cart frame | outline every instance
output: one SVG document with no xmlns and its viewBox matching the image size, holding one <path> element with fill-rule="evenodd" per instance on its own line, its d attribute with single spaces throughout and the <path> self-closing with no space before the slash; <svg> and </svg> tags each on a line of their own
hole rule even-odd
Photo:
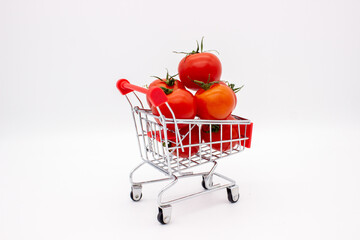
<svg viewBox="0 0 360 240">
<path fill-rule="evenodd" d="M 238 186 L 234 180 L 214 171 L 218 165 L 217 160 L 243 151 L 251 146 L 252 129 L 253 125 L 251 121 L 234 115 L 235 120 L 204 120 L 196 118 L 194 119 L 176 119 L 164 93 L 160 88 L 145 89 L 131 84 L 125 79 L 120 79 L 117 83 L 118 89 L 126 98 L 130 105 L 137 137 L 142 162 L 132 170 L 129 177 L 131 185 L 131 189 L 130 196 L 133 201 L 139 201 L 142 197 L 142 185 L 152 183 L 166 181 L 171 181 L 166 186 L 162 188 L 158 195 L 157 201 L 158 205 L 158 213 L 157 218 L 160 223 L 165 224 L 169 223 L 171 219 L 172 204 L 207 193 L 227 188 L 228 200 L 232 203 L 237 202 L 240 196 Z M 169 189 L 180 179 L 196 176 L 201 176 L 204 190 L 168 200 L 164 202 L 163 197 L 164 193 Z M 134 181 L 133 176 L 136 171 L 146 164 L 150 165 L 166 175 L 168 177 L 143 181 Z M 141 100 L 133 90 L 146 94 L 151 103 L 158 109 L 159 116 L 154 115 L 150 110 L 145 108 Z M 208 163 L 213 165 L 209 171 L 193 173 L 187 170 Z M 161 112 L 159 106 L 165 103 L 172 115 L 172 118 L 166 118 Z M 209 131 L 210 141 L 204 142 L 201 136 L 205 125 Z M 212 140 L 213 126 L 218 126 L 220 133 L 220 139 Z M 213 184 L 213 176 L 223 179 L 226 183 Z M 225 129 L 230 130 L 230 137 L 224 137 Z M 193 154 L 193 149 L 198 149 L 197 154 Z M 133 93 L 132 100 L 128 94 Z M 185 157 L 184 154 L 189 153 Z"/>
</svg>

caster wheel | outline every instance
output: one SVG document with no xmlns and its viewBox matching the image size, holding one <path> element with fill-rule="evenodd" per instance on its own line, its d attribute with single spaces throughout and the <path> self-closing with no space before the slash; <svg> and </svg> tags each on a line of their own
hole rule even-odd
<svg viewBox="0 0 360 240">
<path fill-rule="evenodd" d="M 205 184 L 204 175 L 202 178 L 202 183 L 201 184 L 204 189 L 208 189 L 207 188 Z"/>
<path fill-rule="evenodd" d="M 157 220 L 162 224 L 168 224 L 170 222 L 171 218 L 171 206 L 167 206 L 169 207 L 160 208 L 160 207 L 158 208 L 159 210 L 157 217 Z"/>
<path fill-rule="evenodd" d="M 230 187 L 228 187 L 227 190 L 227 195 L 229 202 L 234 203 L 235 203 L 239 200 L 240 194 L 239 195 L 239 190 L 238 186 L 234 185 L 236 186 Z"/>
<path fill-rule="evenodd" d="M 140 185 L 134 185 L 131 187 L 130 198 L 134 201 L 140 201 L 140 200 L 142 197 L 142 186 Z"/>
<path fill-rule="evenodd" d="M 142 196 L 142 193 L 134 195 L 133 191 L 131 191 L 130 194 L 130 198 L 134 201 L 136 202 L 141 200 Z"/>
<path fill-rule="evenodd" d="M 161 209 L 159 207 L 159 211 L 157 216 L 157 220 L 162 224 L 166 224 L 164 220 L 163 214 Z"/>
<path fill-rule="evenodd" d="M 208 181 L 206 183 L 205 175 L 203 175 L 202 178 L 202 182 L 201 184 L 204 189 L 208 189 L 207 190 L 212 188 L 213 187 L 212 176 L 206 180 Z"/>
</svg>

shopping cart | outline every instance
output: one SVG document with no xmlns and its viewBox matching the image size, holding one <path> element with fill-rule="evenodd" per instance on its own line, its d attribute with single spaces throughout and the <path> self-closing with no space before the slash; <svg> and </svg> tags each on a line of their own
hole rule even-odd
<svg viewBox="0 0 360 240">
<path fill-rule="evenodd" d="M 142 184 L 171 180 L 158 194 L 158 205 L 159 205 L 157 218 L 160 223 L 164 224 L 169 223 L 171 216 L 172 204 L 197 196 L 226 188 L 228 200 L 232 203 L 238 202 L 239 196 L 239 189 L 234 180 L 223 175 L 215 172 L 217 165 L 217 160 L 240 152 L 246 148 L 250 148 L 251 144 L 252 129 L 253 125 L 251 121 L 234 115 L 235 120 L 205 120 L 197 118 L 193 119 L 176 119 L 164 93 L 160 88 L 155 88 L 147 89 L 131 84 L 125 79 L 120 79 L 117 83 L 117 87 L 122 94 L 126 97 L 131 107 L 138 142 L 142 161 L 130 174 L 131 189 L 130 196 L 133 201 L 139 201 L 142 197 Z M 170 188 L 181 178 L 193 177 L 191 176 L 201 176 L 203 191 L 198 192 L 186 195 L 163 202 L 163 193 Z M 133 182 L 133 173 L 146 163 L 164 173 L 168 177 L 164 178 L 138 182 Z M 150 109 L 146 109 L 135 91 L 146 94 L 152 105 L 156 107 L 159 113 L 159 116 L 154 115 Z M 196 173 L 185 171 L 190 169 L 207 163 L 213 164 L 209 171 Z M 166 118 L 161 112 L 159 106 L 165 103 L 172 115 L 172 118 Z M 226 183 L 213 184 L 213 175 L 223 179 Z M 220 131 L 217 138 L 212 139 L 214 129 Z M 229 137 L 223 134 L 225 131 L 230 132 Z M 204 141 L 205 134 L 207 134 L 208 140 Z"/>
</svg>

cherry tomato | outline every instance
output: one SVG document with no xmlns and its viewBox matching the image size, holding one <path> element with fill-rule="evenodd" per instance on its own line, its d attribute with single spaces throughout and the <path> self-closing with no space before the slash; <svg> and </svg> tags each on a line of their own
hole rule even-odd
<svg viewBox="0 0 360 240">
<path fill-rule="evenodd" d="M 152 82 L 149 86 L 148 88 L 157 87 L 161 87 L 175 90 L 180 88 L 181 89 L 185 89 L 185 88 L 182 82 L 174 78 L 174 77 L 178 74 L 170 76 L 168 72 L 167 73 L 165 78 L 160 78 L 156 76 L 152 76 L 156 78 L 158 78 Z M 152 104 L 151 103 L 147 97 L 148 106 L 149 104 L 150 108 Z"/>
<path fill-rule="evenodd" d="M 173 84 L 171 86 L 170 83 L 165 79 L 156 79 L 158 80 L 154 80 L 149 86 L 149 88 L 154 87 L 164 87 L 169 89 L 173 89 L 175 90 L 179 88 L 184 89 L 186 89 L 185 88 L 181 81 L 175 79 Z"/>
<path fill-rule="evenodd" d="M 217 119 L 222 120 L 227 118 L 235 108 L 237 100 L 233 90 L 225 84 L 215 83 L 209 83 L 207 84 L 203 84 L 203 89 L 198 90 L 195 95 L 196 102 L 197 108 L 197 114 L 200 118 L 205 119 Z"/>
<path fill-rule="evenodd" d="M 204 52 L 200 53 L 192 54 L 183 58 L 180 62 L 178 67 L 179 77 L 186 87 L 192 90 L 197 90 L 201 88 L 193 82 L 193 80 L 197 80 L 205 83 L 208 82 L 219 81 L 221 76 L 222 69 L 220 61 L 215 55 L 211 53 Z"/>
<path fill-rule="evenodd" d="M 212 124 L 213 125 L 204 125 L 201 130 L 201 138 L 207 143 L 221 141 L 228 141 L 223 143 L 207 144 L 210 146 L 214 149 L 218 151 L 226 151 L 230 150 L 230 148 L 234 149 L 239 143 L 239 141 L 229 141 L 231 140 L 235 140 L 240 138 L 240 129 L 238 125 L 236 124 L 230 125 L 232 124 L 224 124 L 222 125 Z M 237 120 L 231 116 L 230 116 L 225 120 Z M 211 126 L 211 132 L 210 130 L 210 126 Z"/>
<path fill-rule="evenodd" d="M 185 147 L 186 145 L 195 144 L 199 144 L 199 130 L 198 126 L 194 126 L 190 132 L 189 131 L 189 125 L 186 125 L 188 126 L 183 128 L 179 131 L 181 135 L 186 137 L 182 140 L 183 147 L 184 145 L 184 150 L 181 149 L 180 144 L 178 144 L 176 150 L 171 153 L 175 156 L 178 156 L 184 158 L 188 158 L 196 154 L 199 150 L 199 146 L 191 146 Z M 174 143 L 170 143 L 168 147 L 174 147 L 175 145 Z"/>
<path fill-rule="evenodd" d="M 167 93 L 168 102 L 174 114 L 176 119 L 193 119 L 196 115 L 196 105 L 194 96 L 188 91 L 184 89 L 179 88 L 175 90 L 173 89 L 162 88 L 166 95 Z M 162 114 L 167 118 L 173 118 L 172 114 L 166 104 L 159 105 L 159 107 Z M 151 110 L 154 115 L 158 116 L 160 115 L 156 107 L 151 106 Z M 175 124 L 167 124 L 167 128 L 171 130 L 175 129 Z M 184 127 L 184 124 L 178 124 L 179 129 L 180 128 Z M 159 124 L 160 122 L 156 119 Z"/>
<path fill-rule="evenodd" d="M 192 81 L 197 80 L 201 82 L 207 83 L 208 82 L 219 81 L 221 76 L 222 69 L 220 60 L 214 54 L 204 51 L 203 50 L 203 37 L 201 41 L 201 46 L 199 49 L 199 44 L 197 41 L 197 49 L 187 53 L 185 52 L 176 52 L 181 53 L 187 54 L 180 62 L 178 66 L 179 79 L 183 82 L 186 87 L 192 90 L 197 90 L 201 88 Z"/>
<path fill-rule="evenodd" d="M 148 137 L 155 139 L 160 142 L 164 141 L 165 137 L 164 132 L 164 130 L 159 131 L 159 130 L 155 131 L 148 131 L 147 134 Z M 167 139 L 170 141 L 176 141 L 176 136 L 174 132 L 172 131 L 167 131 Z"/>
</svg>

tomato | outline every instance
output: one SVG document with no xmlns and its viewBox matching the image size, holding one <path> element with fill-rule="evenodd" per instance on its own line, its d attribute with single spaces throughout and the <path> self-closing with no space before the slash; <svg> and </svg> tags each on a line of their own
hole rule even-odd
<svg viewBox="0 0 360 240">
<path fill-rule="evenodd" d="M 240 138 L 240 129 L 237 124 L 223 124 L 221 130 L 221 125 L 213 124 L 212 125 L 208 125 L 204 125 L 201 130 L 201 138 L 207 143 L 221 141 L 228 141 L 223 143 L 207 144 L 210 146 L 214 149 L 218 151 L 226 151 L 230 150 L 230 148 L 234 149 L 239 143 L 239 141 L 229 141 L 230 140 L 235 140 Z M 230 116 L 225 120 L 237 120 L 231 116 Z M 211 126 L 211 132 L 210 130 L 210 126 Z"/>
<path fill-rule="evenodd" d="M 206 84 L 203 84 L 203 89 L 198 90 L 195 95 L 195 97 L 197 108 L 197 114 L 200 118 L 205 119 L 217 119 L 222 120 L 227 118 L 235 108 L 237 100 L 236 101 L 236 96 L 233 90 L 225 84 L 221 83 L 210 83 Z"/>
<path fill-rule="evenodd" d="M 179 157 L 186 158 L 194 155 L 199 151 L 199 146 L 184 147 L 187 145 L 192 144 L 198 144 L 200 140 L 199 137 L 199 130 L 198 126 L 194 126 L 191 130 L 191 137 L 190 137 L 188 124 L 187 127 L 181 129 L 179 132 L 180 133 L 184 150 L 182 150 L 180 144 L 176 144 L 176 137 L 175 133 L 171 131 L 167 131 L 168 147 L 174 147 L 178 146 L 174 151 L 170 150 L 173 155 L 177 156 L 179 153 Z M 147 136 L 151 138 L 155 139 L 160 142 L 162 140 L 164 145 L 165 144 L 164 139 L 164 131 L 163 130 L 159 131 L 151 131 L 147 132 Z"/>
<path fill-rule="evenodd" d="M 162 88 L 166 95 L 167 93 L 168 102 L 174 114 L 176 119 L 193 119 L 196 115 L 196 105 L 194 96 L 188 91 L 184 89 L 179 88 L 175 90 L 171 89 Z M 172 114 L 166 104 L 161 104 L 159 108 L 162 114 L 167 118 L 173 118 Z M 151 106 L 151 110 L 154 115 L 158 116 L 160 115 L 156 107 Z M 167 128 L 171 130 L 175 129 L 175 124 L 167 124 Z M 180 128 L 184 127 L 184 124 L 178 124 L 179 129 Z M 160 122 L 156 119 L 159 124 Z"/>
<path fill-rule="evenodd" d="M 237 124 L 232 126 L 235 126 L 237 131 L 240 133 L 239 135 L 243 140 L 240 141 L 241 145 L 245 147 L 250 148 L 251 147 L 251 137 L 252 133 L 253 123 L 249 124 Z M 239 120 L 230 115 L 227 119 L 228 120 Z M 239 117 L 240 120 L 247 120 L 247 119 Z M 250 139 L 246 140 L 243 138 L 247 138 L 245 137 L 250 138 Z"/>
<path fill-rule="evenodd" d="M 156 76 L 152 76 L 156 78 L 158 78 L 152 82 L 148 87 L 149 89 L 153 87 L 161 87 L 175 90 L 180 88 L 181 89 L 185 89 L 185 88 L 182 82 L 174 78 L 174 77 L 178 74 L 170 76 L 168 72 L 167 73 L 165 78 L 160 78 Z M 151 108 L 151 103 L 148 98 L 147 100 L 148 104 Z"/>
<path fill-rule="evenodd" d="M 192 90 L 197 90 L 201 88 L 197 84 L 192 81 L 197 80 L 205 83 L 208 82 L 219 81 L 221 76 L 222 69 L 220 60 L 212 53 L 202 52 L 204 53 L 200 53 L 192 54 L 183 58 L 180 62 L 178 67 L 179 77 L 186 87 Z"/>
<path fill-rule="evenodd" d="M 148 137 L 155 139 L 160 142 L 164 141 L 165 137 L 164 132 L 164 130 L 159 131 L 159 130 L 155 131 L 148 131 L 147 134 Z M 176 136 L 174 132 L 172 131 L 167 131 L 167 139 L 170 141 L 176 141 Z"/>
<path fill-rule="evenodd" d="M 178 66 L 179 79 L 183 82 L 186 87 L 192 90 L 197 90 L 201 88 L 192 81 L 195 80 L 206 83 L 208 82 L 219 81 L 221 76 L 222 68 L 221 63 L 217 56 L 211 53 L 203 51 L 203 38 L 201 41 L 201 48 L 199 52 L 199 45 L 197 42 L 197 50 L 189 53 L 179 52 L 187 54 L 180 62 Z"/>
<path fill-rule="evenodd" d="M 175 156 L 180 155 L 178 156 L 184 158 L 188 158 L 191 156 L 195 155 L 199 150 L 199 146 L 191 146 L 185 147 L 186 145 L 195 144 L 199 144 L 199 130 L 198 126 L 194 126 L 190 132 L 189 131 L 189 125 L 186 126 L 188 127 L 183 128 L 179 131 L 180 135 L 185 136 L 183 140 L 182 141 L 183 147 L 184 145 L 184 150 L 182 150 L 180 144 L 178 143 L 176 150 L 171 153 Z M 175 143 L 171 143 L 170 142 L 169 147 L 175 147 L 176 145 Z"/>
<path fill-rule="evenodd" d="M 186 89 L 185 88 L 182 82 L 178 80 L 174 80 L 174 82 L 171 86 L 170 83 L 165 79 L 156 79 L 158 80 L 154 80 L 149 86 L 149 88 L 154 87 L 164 87 L 169 89 L 173 89 L 175 90 L 179 88 L 184 89 Z"/>
</svg>

